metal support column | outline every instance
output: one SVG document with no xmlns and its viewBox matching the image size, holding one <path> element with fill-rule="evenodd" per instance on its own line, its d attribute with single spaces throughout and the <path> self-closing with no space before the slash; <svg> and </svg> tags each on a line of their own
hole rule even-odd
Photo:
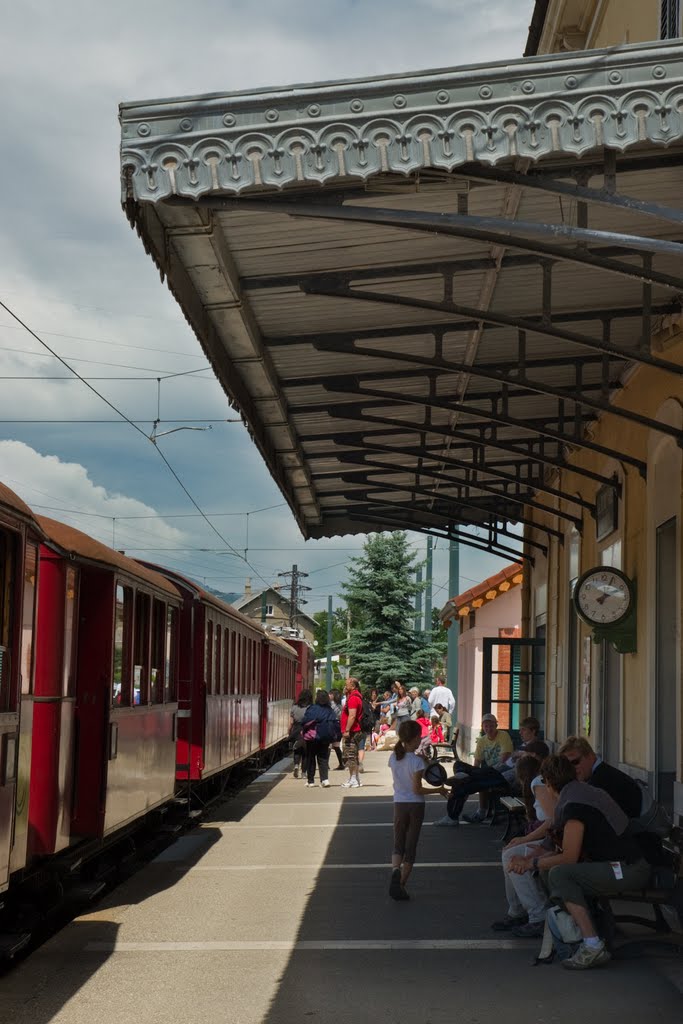
<svg viewBox="0 0 683 1024">
<path fill-rule="evenodd" d="M 424 613 L 425 632 L 431 635 L 432 627 L 433 565 L 433 538 L 428 535 L 427 542 L 426 573 L 425 606 Z"/>
<path fill-rule="evenodd" d="M 456 715 L 459 711 L 458 688 L 458 655 L 459 623 L 454 621 L 449 627 L 447 633 L 447 684 L 456 698 Z M 459 593 L 459 546 L 457 541 L 451 541 L 449 545 L 449 597 L 456 597 Z"/>
<path fill-rule="evenodd" d="M 416 633 L 421 632 L 422 626 L 422 567 L 421 565 L 416 568 L 416 585 L 419 588 L 415 596 L 415 605 L 414 628 Z"/>
</svg>

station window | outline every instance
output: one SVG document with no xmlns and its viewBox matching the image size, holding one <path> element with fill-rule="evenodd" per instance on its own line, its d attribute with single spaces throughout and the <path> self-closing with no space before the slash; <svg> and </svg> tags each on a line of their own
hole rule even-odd
<svg viewBox="0 0 683 1024">
<path fill-rule="evenodd" d="M 175 702 L 177 698 L 176 665 L 176 645 L 177 613 L 175 609 L 167 608 L 166 617 L 165 655 L 164 674 L 164 701 L 169 702 Z"/>
<path fill-rule="evenodd" d="M 33 691 L 34 637 L 35 615 L 37 584 L 38 551 L 36 545 L 30 544 L 26 547 L 22 616 L 21 653 L 20 665 L 22 694 L 29 694 Z"/>
<path fill-rule="evenodd" d="M 12 631 L 14 619 L 13 613 L 15 586 L 15 541 L 13 535 L 3 529 L 0 533 L 0 712 L 13 710 L 13 703 L 11 689 L 11 675 L 10 652 Z"/>
<path fill-rule="evenodd" d="M 130 706 L 131 700 L 131 681 L 130 662 L 133 596 L 131 589 L 117 584 L 116 591 L 114 636 L 112 699 L 113 705 Z"/>
<path fill-rule="evenodd" d="M 62 687 L 62 694 L 66 697 L 73 697 L 75 690 L 76 653 L 75 649 L 77 632 L 75 627 L 78 596 L 78 578 L 76 570 L 69 566 L 66 571 L 65 590 L 64 642 L 63 678 Z"/>
<path fill-rule="evenodd" d="M 163 702 L 164 696 L 166 619 L 164 603 L 155 599 L 153 603 L 153 611 L 150 680 L 150 699 L 152 703 L 159 704 Z"/>
<path fill-rule="evenodd" d="M 133 705 L 146 705 L 149 701 L 150 632 L 151 618 L 151 599 L 147 594 L 138 593 L 135 602 L 134 657 L 133 674 Z"/>
<path fill-rule="evenodd" d="M 660 0 L 660 39 L 665 40 L 678 38 L 681 33 L 681 21 L 680 0 Z"/>
</svg>

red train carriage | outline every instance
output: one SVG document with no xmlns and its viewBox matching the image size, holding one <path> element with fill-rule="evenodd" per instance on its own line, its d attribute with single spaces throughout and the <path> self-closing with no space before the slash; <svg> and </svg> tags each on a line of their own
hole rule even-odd
<svg viewBox="0 0 683 1024">
<path fill-rule="evenodd" d="M 180 594 L 167 579 L 69 526 L 44 518 L 37 518 L 46 538 L 40 549 L 39 624 L 33 697 L 33 746 L 29 811 L 28 856 L 52 854 L 81 838 L 102 839 L 174 797 L 177 696 L 176 691 L 176 636 Z"/>
<path fill-rule="evenodd" d="M 289 733 L 290 722 L 289 718 L 291 706 L 295 699 L 296 691 L 298 658 L 296 653 L 288 643 L 272 635 L 267 635 L 263 642 L 262 674 L 263 678 L 263 702 L 264 712 L 261 725 L 261 746 L 265 750 L 285 740 Z"/>
<path fill-rule="evenodd" d="M 292 647 L 297 654 L 296 699 L 304 688 L 312 689 L 314 684 L 314 669 L 315 661 L 313 648 L 309 642 L 302 638 L 294 638 L 284 637 L 286 643 Z"/>
<path fill-rule="evenodd" d="M 40 531 L 30 510 L 12 491 L 0 483 L 0 893 L 8 887 L 11 872 L 24 864 L 27 832 L 32 729 L 30 695 L 33 683 L 36 600 Z"/>
<path fill-rule="evenodd" d="M 179 665 L 179 716 L 177 762 L 177 779 L 203 780 L 247 758 L 258 754 L 260 746 L 261 690 L 261 651 L 264 633 L 256 623 L 194 582 L 169 569 L 149 565 L 176 585 L 182 595 L 183 602 L 179 625 L 180 652 Z"/>
</svg>

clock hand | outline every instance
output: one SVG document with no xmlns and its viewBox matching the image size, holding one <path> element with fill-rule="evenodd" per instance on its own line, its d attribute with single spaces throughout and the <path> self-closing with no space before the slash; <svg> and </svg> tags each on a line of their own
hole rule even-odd
<svg viewBox="0 0 683 1024">
<path fill-rule="evenodd" d="M 601 595 L 596 598 L 596 603 L 598 603 L 602 605 L 610 595 L 605 592 Z"/>
</svg>

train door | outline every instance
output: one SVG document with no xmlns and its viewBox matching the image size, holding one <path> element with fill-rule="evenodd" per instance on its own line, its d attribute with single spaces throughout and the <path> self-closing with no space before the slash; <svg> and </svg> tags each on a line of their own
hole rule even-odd
<svg viewBox="0 0 683 1024">
<path fill-rule="evenodd" d="M 21 564 L 21 544 L 19 536 L 15 531 L 0 526 L 0 892 L 8 886 L 15 803 L 18 742 L 18 715 L 17 696 L 18 646 L 17 611 L 21 594 L 21 580 L 18 568 Z"/>
</svg>

